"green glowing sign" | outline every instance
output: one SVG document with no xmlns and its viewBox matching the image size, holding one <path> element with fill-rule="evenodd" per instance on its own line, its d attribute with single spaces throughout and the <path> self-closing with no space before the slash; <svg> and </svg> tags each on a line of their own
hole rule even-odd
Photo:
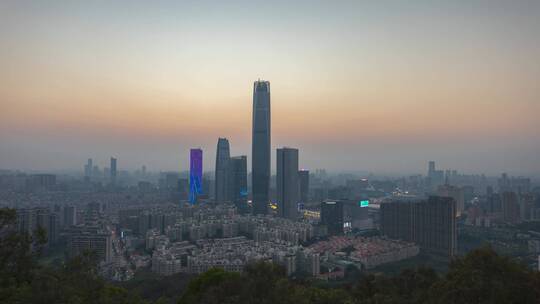
<svg viewBox="0 0 540 304">
<path fill-rule="evenodd" d="M 359 202 L 359 206 L 362 207 L 368 207 L 369 205 L 369 200 L 362 200 Z"/>
</svg>

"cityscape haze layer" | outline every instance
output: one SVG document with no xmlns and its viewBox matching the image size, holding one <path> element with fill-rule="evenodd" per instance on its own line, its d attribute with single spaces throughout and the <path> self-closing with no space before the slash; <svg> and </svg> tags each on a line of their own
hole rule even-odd
<svg viewBox="0 0 540 304">
<path fill-rule="evenodd" d="M 540 2 L 536 1 L 376 1 L 299 1 L 79 1 L 0 1 L 0 303 L 179 304 L 236 303 L 241 304 L 490 303 L 539 304 L 540 294 L 540 58 Z"/>
</svg>

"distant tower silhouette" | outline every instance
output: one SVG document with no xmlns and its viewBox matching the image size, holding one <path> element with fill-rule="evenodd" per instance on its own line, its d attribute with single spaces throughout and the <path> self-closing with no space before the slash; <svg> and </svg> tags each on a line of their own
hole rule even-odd
<svg viewBox="0 0 540 304">
<path fill-rule="evenodd" d="M 111 184 L 116 184 L 117 174 L 117 159 L 112 157 L 110 159 L 110 174 Z"/>
<path fill-rule="evenodd" d="M 214 198 L 217 203 L 222 203 L 230 200 L 228 182 L 230 162 L 230 150 L 229 141 L 225 138 L 219 138 L 218 140 L 216 153 L 215 176 L 215 196 Z"/>
</svg>

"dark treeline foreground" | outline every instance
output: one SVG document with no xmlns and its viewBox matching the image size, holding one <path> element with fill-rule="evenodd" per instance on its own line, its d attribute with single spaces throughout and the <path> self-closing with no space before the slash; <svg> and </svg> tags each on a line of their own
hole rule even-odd
<svg viewBox="0 0 540 304">
<path fill-rule="evenodd" d="M 482 248 L 452 262 L 447 274 L 439 276 L 431 269 L 423 268 L 405 271 L 394 277 L 368 275 L 359 277 L 355 282 L 342 287 L 328 288 L 315 287 L 313 282 L 287 279 L 281 267 L 265 263 L 250 265 L 243 274 L 226 272 L 218 269 L 211 270 L 192 279 L 187 286 L 180 279 L 177 285 L 169 278 L 148 280 L 148 284 L 143 280 L 133 284 L 124 284 L 128 289 L 104 281 L 97 275 L 97 265 L 92 255 L 87 254 L 67 262 L 57 268 L 42 266 L 37 263 L 43 236 L 38 232 L 34 238 L 14 232 L 15 211 L 0 208 L 0 303 L 165 303 L 177 302 L 182 304 L 201 303 L 255 303 L 259 304 L 290 303 L 430 303 L 540 303 L 540 274 L 497 254 L 489 248 Z M 151 286 L 153 295 L 163 285 L 163 297 L 153 300 L 141 298 L 148 294 L 147 285 Z"/>
</svg>

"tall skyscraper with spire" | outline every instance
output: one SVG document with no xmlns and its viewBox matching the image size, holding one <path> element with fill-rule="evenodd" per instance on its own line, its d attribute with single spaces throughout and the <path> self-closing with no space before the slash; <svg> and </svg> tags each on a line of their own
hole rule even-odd
<svg viewBox="0 0 540 304">
<path fill-rule="evenodd" d="M 215 201 L 218 203 L 222 203 L 230 200 L 229 193 L 228 180 L 229 176 L 230 149 L 229 142 L 226 138 L 219 138 L 218 140 L 216 153 L 215 176 Z"/>
<path fill-rule="evenodd" d="M 252 190 L 253 214 L 266 214 L 268 210 L 269 198 L 270 172 L 271 136 L 270 86 L 270 82 L 258 80 L 254 82 L 253 97 L 252 155 Z"/>
</svg>

